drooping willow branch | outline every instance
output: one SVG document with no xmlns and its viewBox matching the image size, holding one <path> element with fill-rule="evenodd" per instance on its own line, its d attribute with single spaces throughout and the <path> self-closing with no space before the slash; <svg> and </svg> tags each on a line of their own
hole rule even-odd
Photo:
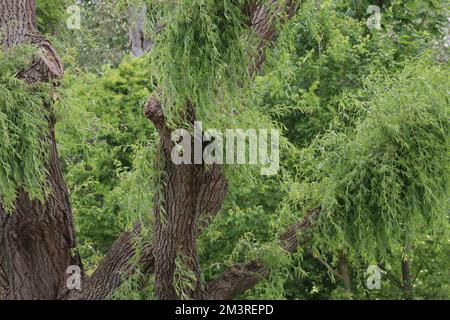
<svg viewBox="0 0 450 320">
<path fill-rule="evenodd" d="M 81 292 L 73 291 L 66 296 L 67 299 L 105 299 L 121 284 L 122 280 L 133 273 L 136 266 L 135 257 L 138 245 L 134 239 L 139 239 L 141 226 L 137 225 L 133 231 L 125 232 L 114 244 L 99 267 L 91 277 L 85 280 Z M 265 51 L 277 38 L 276 25 L 285 22 L 287 18 L 291 17 L 301 1 L 282 1 L 272 0 L 264 5 L 259 1 L 249 1 L 242 10 L 249 18 L 250 26 L 258 38 L 256 54 L 248 68 L 250 76 L 254 77 L 261 69 L 266 58 Z M 177 171 L 186 169 L 194 180 L 190 180 L 189 184 L 195 186 L 195 212 L 203 216 L 207 215 L 211 219 L 217 214 L 228 191 L 228 184 L 220 165 L 213 165 L 210 170 L 190 172 L 188 168 L 180 168 L 171 165 L 173 178 L 177 176 Z M 255 284 L 267 274 L 267 269 L 256 261 L 241 265 L 236 265 L 213 282 L 207 284 L 206 293 L 196 298 L 230 298 Z M 160 136 L 160 140 L 167 159 L 171 145 L 170 136 L 171 131 L 167 125 L 161 105 L 157 96 L 151 96 L 146 104 L 144 113 L 152 121 Z M 299 244 L 297 237 L 297 232 L 308 228 L 316 211 L 314 210 L 306 215 L 304 219 L 290 228 L 282 238 L 285 250 L 289 252 L 295 251 Z M 141 269 L 149 273 L 155 271 L 155 244 L 150 241 L 138 249 L 141 254 L 138 262 Z M 166 193 L 177 193 L 179 185 L 172 188 L 166 189 Z M 192 110 L 188 112 L 187 117 L 195 117 L 195 107 L 191 105 Z M 194 234 L 198 236 L 208 225 L 204 224 L 199 230 L 195 230 Z"/>
</svg>

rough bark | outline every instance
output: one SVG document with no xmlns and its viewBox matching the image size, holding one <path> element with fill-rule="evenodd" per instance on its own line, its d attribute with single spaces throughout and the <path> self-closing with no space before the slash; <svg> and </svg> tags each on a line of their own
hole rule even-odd
<svg viewBox="0 0 450 320">
<path fill-rule="evenodd" d="M 23 43 L 29 40 L 29 36 L 36 33 L 35 0 L 2 0 L 0 3 L 0 26 L 2 30 L 1 36 L 2 38 L 1 44 L 7 47 Z"/>
<path fill-rule="evenodd" d="M 155 206 L 156 227 L 155 242 L 155 267 L 156 293 L 159 299 L 177 299 L 182 297 L 199 298 L 203 295 L 200 280 L 200 269 L 197 253 L 197 244 L 199 215 L 205 212 L 205 206 L 214 205 L 214 215 L 219 210 L 228 190 L 228 186 L 219 166 L 209 169 L 202 165 L 194 164 L 185 164 L 175 165 L 171 160 L 171 152 L 173 145 L 170 139 L 170 130 L 166 126 L 161 107 L 156 97 L 152 97 L 147 103 L 145 111 L 146 115 L 154 124 L 160 135 L 164 178 L 161 194 L 157 196 L 157 202 Z M 272 6 L 261 6 L 258 0 L 243 8 L 244 12 L 249 16 L 250 26 L 257 36 L 259 40 L 253 64 L 249 66 L 249 72 L 253 76 L 260 70 L 265 59 L 265 48 L 276 39 L 275 21 L 281 13 L 292 13 L 292 1 L 272 1 Z M 195 107 L 187 100 L 184 117 L 192 126 L 195 119 Z M 177 270 L 180 264 L 192 274 L 190 278 L 179 279 Z M 177 292 L 175 282 L 191 282 L 184 292 Z"/>
<path fill-rule="evenodd" d="M 203 227 L 198 223 L 200 215 L 212 218 L 218 212 L 227 193 L 228 186 L 221 167 L 217 165 L 207 168 L 200 165 L 185 165 L 175 166 L 170 160 L 170 130 L 166 127 L 161 107 L 156 98 L 151 98 L 146 105 L 146 115 L 155 125 L 161 137 L 162 170 L 166 173 L 161 192 L 157 198 L 155 243 L 140 238 L 140 225 L 130 232 L 125 232 L 115 243 L 92 277 L 84 279 L 81 291 L 61 291 L 65 277 L 64 271 L 69 264 L 79 264 L 78 259 L 71 258 L 69 252 L 75 243 L 72 219 L 67 194 L 57 160 L 54 138 L 52 133 L 52 157 L 50 161 L 49 180 L 53 192 L 45 204 L 39 204 L 24 197 L 20 197 L 21 212 L 31 211 L 30 208 L 38 208 L 35 215 L 30 215 L 28 219 L 12 219 L 3 214 L 1 228 L 2 242 L 0 246 L 0 298 L 16 297 L 45 298 L 87 299 L 105 299 L 121 284 L 122 280 L 134 272 L 134 268 L 138 265 L 146 271 L 156 273 L 158 296 L 163 299 L 180 298 L 173 285 L 175 274 L 175 259 L 179 256 L 182 263 L 196 275 L 195 284 L 185 293 L 191 298 L 230 298 L 252 286 L 267 274 L 267 269 L 258 262 L 235 266 L 234 270 L 242 270 L 237 277 L 225 275 L 208 284 L 205 294 L 200 287 L 196 240 Z M 33 0 L 0 0 L 0 25 L 7 29 L 5 41 L 6 45 L 18 44 L 28 40 L 40 47 L 42 54 L 36 57 L 31 68 L 20 74 L 28 82 L 49 80 L 62 74 L 62 66 L 50 44 L 36 33 Z M 259 72 L 265 59 L 265 50 L 276 38 L 275 24 L 295 11 L 297 1 L 274 1 L 275 11 L 262 6 L 256 0 L 243 9 L 249 14 L 251 26 L 260 39 L 254 62 L 249 68 L 251 76 Z M 292 253 L 299 246 L 298 231 L 308 229 L 315 210 L 291 228 L 282 238 L 285 250 Z M 14 260 L 7 245 L 21 234 L 25 241 L 16 241 L 19 260 L 27 270 L 19 275 L 13 267 Z M 23 236 L 20 221 L 31 221 L 32 231 Z M 195 118 L 195 108 L 187 103 L 186 117 L 192 122 Z M 25 279 L 32 288 L 21 290 L 16 288 Z M 227 285 L 223 284 L 224 279 L 231 279 Z M 27 239 L 34 234 L 32 242 Z M 141 253 L 137 258 L 137 247 Z M 48 123 L 53 129 L 53 121 Z"/>
<path fill-rule="evenodd" d="M 19 189 L 14 211 L 8 214 L 0 208 L 0 299 L 54 299 L 59 297 L 61 291 L 65 285 L 66 275 L 65 271 L 69 265 L 80 264 L 79 257 L 71 257 L 71 251 L 75 246 L 75 234 L 68 194 L 59 165 L 54 132 L 54 118 L 50 109 L 49 126 L 49 142 L 50 156 L 47 169 L 48 174 L 47 181 L 51 191 L 44 204 L 30 197 L 24 190 Z M 62 65 L 54 49 L 46 39 L 39 35 L 36 28 L 35 5 L 34 0 L 0 0 L 0 15 L 1 43 L 5 48 L 28 42 L 34 44 L 39 50 L 29 68 L 19 73 L 19 77 L 28 83 L 33 83 L 39 81 L 48 81 L 63 74 Z"/>
<path fill-rule="evenodd" d="M 200 215 L 208 216 L 215 215 L 219 210 L 228 190 L 228 185 L 220 165 L 214 165 L 210 168 L 200 164 L 185 164 L 175 165 L 171 159 L 171 152 L 174 145 L 171 139 L 171 130 L 167 127 L 161 105 L 156 97 L 151 97 L 146 105 L 145 114 L 154 124 L 160 134 L 160 150 L 161 168 L 164 177 L 161 182 L 161 192 L 156 196 L 155 211 L 156 224 L 155 241 L 155 268 L 156 290 L 157 296 L 161 299 L 176 299 L 182 296 L 194 298 L 200 298 L 201 293 L 200 272 L 197 253 L 198 224 Z M 178 279 L 176 259 L 195 276 L 188 279 Z M 195 112 L 189 102 L 184 119 L 193 125 L 195 118 Z M 174 285 L 174 281 L 182 282 L 189 281 L 191 285 L 181 292 L 177 292 Z"/>
</svg>

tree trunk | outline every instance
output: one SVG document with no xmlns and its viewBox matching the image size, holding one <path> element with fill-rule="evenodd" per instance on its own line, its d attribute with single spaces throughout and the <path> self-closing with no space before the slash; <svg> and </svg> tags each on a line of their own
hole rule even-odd
<svg viewBox="0 0 450 320">
<path fill-rule="evenodd" d="M 175 165 L 170 158 L 171 143 L 170 138 L 170 129 L 166 126 L 161 106 L 155 97 L 151 97 L 145 107 L 145 114 L 153 122 L 159 133 L 161 144 L 161 166 L 164 176 L 161 192 L 157 194 L 155 212 L 156 221 L 155 244 L 140 238 L 140 225 L 130 232 L 125 232 L 115 243 L 92 276 L 83 280 L 81 291 L 69 291 L 65 288 L 66 268 L 74 264 L 81 265 L 79 258 L 72 258 L 70 252 L 75 246 L 75 236 L 68 196 L 59 165 L 53 128 L 54 124 L 53 118 L 49 119 L 51 156 L 48 167 L 48 183 L 52 191 L 44 204 L 30 198 L 20 189 L 15 210 L 10 216 L 0 210 L 0 299 L 105 299 L 120 285 L 123 279 L 132 274 L 138 264 L 147 272 L 155 272 L 157 296 L 162 299 L 195 298 L 231 298 L 254 285 L 268 273 L 267 269 L 257 261 L 235 267 L 202 288 L 197 253 L 197 238 L 210 219 L 217 214 L 228 191 L 228 185 L 220 165 L 214 165 L 209 168 L 199 165 Z M 62 66 L 51 44 L 37 33 L 36 29 L 34 0 L 0 0 L 0 27 L 4 29 L 2 43 L 7 47 L 29 41 L 37 46 L 44 54 L 37 56 L 29 69 L 18 75 L 27 82 L 46 81 L 63 74 Z M 278 9 L 272 12 L 267 8 L 260 6 L 258 1 L 251 2 L 243 9 L 249 16 L 250 26 L 260 38 L 257 54 L 254 58 L 254 62 L 249 68 L 251 75 L 255 75 L 260 69 L 265 59 L 265 48 L 276 39 L 274 22 L 278 16 L 292 15 L 296 7 L 293 1 L 273 1 Z M 318 210 L 314 209 L 287 231 L 281 240 L 286 251 L 294 252 L 300 243 L 297 232 L 307 230 Z M 195 119 L 195 108 L 187 102 L 186 117 L 192 123 Z M 200 214 L 206 223 L 201 226 L 198 222 Z M 188 287 L 179 286 L 187 281 L 191 283 Z M 136 254 L 142 250 L 136 265 Z"/>
<path fill-rule="evenodd" d="M 50 131 L 49 142 L 50 156 L 47 169 L 48 174 L 47 181 L 51 191 L 44 204 L 30 197 L 23 189 L 18 190 L 18 195 L 13 212 L 8 214 L 0 207 L 0 299 L 57 299 L 64 289 L 66 277 L 66 270 L 69 265 L 80 264 L 79 257 L 71 257 L 71 251 L 75 246 L 75 234 L 68 194 L 59 165 L 54 132 L 54 118 L 51 111 L 48 121 Z M 58 57 L 48 41 L 37 33 L 34 0 L 0 0 L 0 24 L 3 46 L 8 47 L 28 42 L 35 44 L 43 54 L 36 57 L 31 63 L 30 68 L 18 74 L 25 82 L 48 81 L 63 74 L 62 66 Z"/>
<path fill-rule="evenodd" d="M 341 278 L 346 292 L 351 293 L 351 285 L 349 268 L 347 259 L 345 255 L 341 254 L 339 258 L 339 265 Z"/>
<path fill-rule="evenodd" d="M 200 270 L 197 253 L 197 228 L 199 213 L 197 206 L 201 184 L 202 166 L 185 164 L 175 165 L 170 158 L 171 146 L 167 135 L 161 139 L 165 179 L 163 183 L 163 193 L 158 197 L 164 197 L 163 203 L 155 205 L 156 230 L 155 239 L 156 248 L 155 255 L 155 265 L 156 293 L 159 299 L 166 299 L 191 298 L 198 299 L 200 294 Z M 174 286 L 176 281 L 178 285 Z"/>
<path fill-rule="evenodd" d="M 155 257 L 156 295 L 161 299 L 193 298 L 197 300 L 200 296 L 200 270 L 197 252 L 197 228 L 199 213 L 197 206 L 197 196 L 199 195 L 202 170 L 201 166 L 191 165 L 181 165 L 177 167 L 169 159 L 166 163 L 166 171 L 168 178 L 164 192 L 166 205 L 163 213 L 160 208 L 156 210 L 156 231 L 155 240 L 156 246 Z"/>
<path fill-rule="evenodd" d="M 402 257 L 402 288 L 404 292 L 404 295 L 405 299 L 412 299 L 412 290 L 411 279 L 412 281 L 410 270 L 410 263 L 408 259 L 409 258 L 404 257 L 403 259 Z"/>
<path fill-rule="evenodd" d="M 219 210 L 228 191 L 228 185 L 220 165 L 214 165 L 209 169 L 202 165 L 190 164 L 175 165 L 171 159 L 171 151 L 174 145 L 171 139 L 171 130 L 167 127 L 160 103 L 156 98 L 152 96 L 146 105 L 145 114 L 154 124 L 160 134 L 160 153 L 161 167 L 163 179 L 160 193 L 156 195 L 155 212 L 156 223 L 155 244 L 155 267 L 156 293 L 159 299 L 200 298 L 201 294 L 200 269 L 197 254 L 198 221 L 201 213 L 204 217 L 215 215 Z M 195 118 L 193 107 L 187 103 L 186 120 L 193 124 Z"/>
<path fill-rule="evenodd" d="M 132 5 L 129 10 L 129 15 L 130 25 L 129 29 L 130 49 L 131 54 L 135 57 L 139 57 L 146 53 L 153 47 L 154 43 L 153 41 L 145 37 L 145 23 L 147 8 L 148 7 L 144 4 L 138 7 L 137 5 Z"/>
<path fill-rule="evenodd" d="M 200 280 L 200 270 L 197 253 L 198 221 L 200 214 L 214 214 L 218 212 L 228 191 L 228 186 L 219 165 L 211 170 L 202 165 L 192 164 L 185 164 L 175 165 L 171 159 L 171 151 L 173 146 L 170 129 L 166 126 L 163 112 L 157 98 L 153 96 L 147 103 L 145 111 L 146 115 L 154 124 L 160 134 L 162 169 L 164 178 L 161 194 L 157 195 L 157 202 L 155 206 L 156 227 L 155 244 L 155 266 L 156 294 L 159 299 L 199 298 L 203 295 Z M 274 20 L 277 15 L 283 13 L 294 13 L 289 1 L 281 5 L 275 10 L 266 6 L 262 6 L 257 2 L 242 8 L 249 18 L 250 26 L 260 39 L 254 61 L 249 67 L 249 73 L 253 76 L 260 70 L 265 59 L 265 48 L 276 39 Z M 195 120 L 195 107 L 187 100 L 184 117 L 192 126 Z M 277 0 L 272 2 L 277 5 Z"/>
</svg>

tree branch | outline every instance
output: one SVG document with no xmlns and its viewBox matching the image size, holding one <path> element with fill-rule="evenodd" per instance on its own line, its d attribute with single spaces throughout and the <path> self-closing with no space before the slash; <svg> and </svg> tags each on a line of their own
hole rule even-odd
<svg viewBox="0 0 450 320">
<path fill-rule="evenodd" d="M 67 292 L 62 298 L 66 300 L 100 300 L 107 299 L 120 285 L 122 281 L 134 273 L 138 266 L 141 270 L 147 273 L 153 272 L 154 264 L 154 260 L 153 251 L 154 247 L 152 241 L 148 242 L 142 241 L 140 224 L 136 224 L 132 231 L 124 232 L 115 242 L 101 263 L 97 268 L 91 277 L 87 278 L 82 281 L 81 290 L 72 290 Z M 139 250 L 140 255 L 136 256 Z"/>
<path fill-rule="evenodd" d="M 260 261 L 252 261 L 247 263 L 238 263 L 234 265 L 206 285 L 204 299 L 209 300 L 229 300 L 242 293 L 246 290 L 251 288 L 269 275 L 269 269 Z M 290 227 L 280 238 L 283 245 L 283 249 L 289 253 L 294 253 L 304 244 L 310 239 L 311 230 L 320 211 L 320 206 L 309 211 L 301 220 Z"/>
<path fill-rule="evenodd" d="M 336 277 L 342 280 L 344 280 L 343 279 L 342 275 L 338 272 L 332 267 L 324 260 L 320 257 L 316 256 L 318 257 L 313 257 L 317 260 L 332 274 Z"/>
<path fill-rule="evenodd" d="M 66 299 L 104 299 L 120 286 L 122 279 L 133 273 L 136 265 L 135 257 L 137 245 L 133 236 L 140 233 L 138 225 L 133 232 L 126 232 L 117 240 L 93 275 L 84 281 L 81 292 L 73 291 L 67 294 Z M 295 10 L 297 1 L 283 0 L 274 0 L 270 3 L 276 6 L 277 10 L 271 10 L 272 6 L 268 7 L 261 6 L 258 1 L 254 1 L 252 5 L 246 7 L 246 12 L 251 18 L 251 27 L 260 39 L 257 48 L 257 54 L 253 63 L 249 68 L 250 75 L 254 76 L 259 72 L 265 60 L 265 50 L 276 38 L 275 21 L 280 17 L 287 15 L 291 17 Z M 222 170 L 222 165 L 213 165 L 210 169 L 204 170 L 197 177 L 199 185 L 196 208 L 201 215 L 208 217 L 199 227 L 197 234 L 201 233 L 207 226 L 210 220 L 217 214 L 228 191 L 228 184 Z M 234 266 L 223 277 L 237 280 L 231 282 L 229 287 L 241 292 L 255 284 L 267 274 L 267 269 L 258 262 L 253 262 Z M 154 123 L 163 143 L 163 152 L 167 152 L 171 146 L 170 137 L 171 130 L 166 123 L 164 115 L 158 96 L 158 92 L 147 100 L 144 110 L 145 116 Z M 310 218 L 317 212 L 314 210 L 309 213 L 298 223 L 293 226 L 281 237 L 286 251 L 293 252 L 298 247 L 297 230 L 307 230 L 311 222 Z M 154 245 L 150 242 L 141 248 L 142 254 L 139 260 L 141 267 L 149 273 L 155 270 Z M 220 279 L 208 284 L 207 296 L 211 297 L 218 294 L 218 288 L 222 286 Z M 245 282 L 238 282 L 242 278 L 246 278 Z M 248 276 L 251 272 L 254 276 Z"/>
<path fill-rule="evenodd" d="M 254 61 L 249 67 L 249 73 L 252 78 L 260 72 L 266 59 L 266 55 L 265 51 L 269 45 L 276 41 L 278 34 L 277 35 L 276 25 L 285 22 L 295 14 L 301 0 L 271 0 L 268 5 L 261 5 L 260 1 L 254 1 L 244 7 L 244 13 L 248 15 L 250 19 L 250 26 L 259 39 L 256 49 L 256 53 L 252 60 Z"/>
</svg>

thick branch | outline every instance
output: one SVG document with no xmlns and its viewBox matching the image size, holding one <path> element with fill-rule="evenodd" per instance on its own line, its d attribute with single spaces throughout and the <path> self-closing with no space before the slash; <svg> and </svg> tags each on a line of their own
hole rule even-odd
<svg viewBox="0 0 450 320">
<path fill-rule="evenodd" d="M 153 246 L 153 241 L 148 242 L 142 241 L 141 232 L 141 225 L 137 224 L 132 231 L 124 232 L 115 242 L 99 266 L 91 277 L 84 279 L 80 291 L 74 290 L 66 293 L 64 299 L 69 300 L 101 300 L 106 299 L 119 287 L 123 280 L 127 278 L 135 272 L 137 267 L 144 272 L 149 273 L 153 272 L 154 265 Z M 139 250 L 140 256 L 136 255 Z"/>
<path fill-rule="evenodd" d="M 259 73 L 266 59 L 265 49 L 276 41 L 278 35 L 277 33 L 276 26 L 285 22 L 287 17 L 288 18 L 292 17 L 297 10 L 299 1 L 293 0 L 271 0 L 268 5 L 261 5 L 258 0 L 252 2 L 244 8 L 244 12 L 250 17 L 250 26 L 258 38 L 255 56 L 252 63 L 249 67 L 249 74 L 252 77 Z"/>
<path fill-rule="evenodd" d="M 139 57 L 146 53 L 153 47 L 154 43 L 153 41 L 145 37 L 145 22 L 147 10 L 147 6 L 144 4 L 139 7 L 136 5 L 132 5 L 129 10 L 130 25 L 129 30 L 130 47 L 131 54 L 135 57 Z"/>
<path fill-rule="evenodd" d="M 93 276 L 84 282 L 83 293 L 70 293 L 67 298 L 82 299 L 104 299 L 121 284 L 121 280 L 133 272 L 137 262 L 133 262 L 136 252 L 135 248 L 136 244 L 131 240 L 130 234 L 125 233 L 115 243 Z M 282 22 L 285 16 L 291 16 L 295 9 L 294 3 L 299 1 L 273 0 L 272 2 L 278 9 L 259 6 L 259 1 L 255 1 L 244 9 L 250 18 L 251 26 L 260 39 L 257 49 L 257 54 L 249 69 L 252 76 L 259 72 L 265 60 L 265 50 L 276 38 L 275 23 Z M 195 214 L 210 218 L 203 220 L 203 225 L 198 226 L 197 237 L 206 228 L 209 221 L 217 214 L 228 191 L 228 185 L 220 165 L 214 165 L 207 170 L 203 169 L 193 175 L 195 181 L 191 181 L 189 185 L 195 185 Z M 163 111 L 157 95 L 153 95 L 148 101 L 145 106 L 144 112 L 147 118 L 153 122 L 160 136 L 163 147 L 163 152 L 167 153 L 172 145 L 170 141 L 170 129 L 166 124 Z M 231 274 L 242 274 L 232 279 L 239 280 L 244 274 L 253 273 L 257 275 L 253 278 L 245 277 L 248 281 L 240 282 L 241 286 L 231 284 L 235 292 L 241 292 L 250 287 L 266 275 L 267 270 L 257 262 L 243 265 L 237 265 L 230 269 Z M 296 236 L 296 229 L 308 229 L 309 219 L 306 217 L 301 221 L 288 230 L 282 238 L 285 244 L 285 249 L 290 252 L 299 246 Z M 140 261 L 142 267 L 149 272 L 153 272 L 155 263 L 154 256 L 154 246 L 149 243 L 142 247 L 142 255 Z M 216 282 L 209 283 L 207 292 L 210 298 L 219 294 L 217 290 L 221 285 L 220 278 Z M 169 181 L 168 185 L 172 187 L 172 191 L 177 191 L 180 186 Z M 166 203 L 170 203 L 171 198 L 166 198 Z M 224 292 L 221 297 L 227 296 Z"/>
<path fill-rule="evenodd" d="M 206 285 L 204 299 L 211 300 L 229 300 L 242 293 L 246 290 L 251 288 L 269 275 L 269 269 L 260 261 L 252 261 L 247 263 L 239 263 L 234 265 Z M 298 222 L 293 225 L 282 235 L 280 239 L 283 245 L 284 250 L 290 253 L 294 253 L 304 244 L 310 239 L 310 233 L 316 219 L 320 211 L 319 207 L 311 210 Z"/>
</svg>

